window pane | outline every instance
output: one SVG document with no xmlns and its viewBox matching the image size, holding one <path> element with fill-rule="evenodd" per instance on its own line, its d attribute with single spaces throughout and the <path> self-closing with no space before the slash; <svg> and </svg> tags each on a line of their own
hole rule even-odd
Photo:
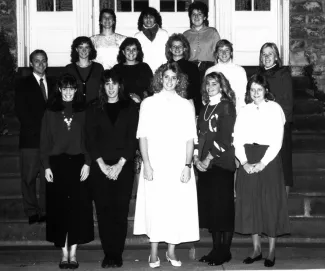
<svg viewBox="0 0 325 271">
<path fill-rule="evenodd" d="M 163 12 L 174 12 L 175 10 L 175 0 L 160 0 L 160 11 Z"/>
<path fill-rule="evenodd" d="M 73 9 L 73 7 L 72 0 L 56 0 L 56 11 L 72 11 Z"/>
<path fill-rule="evenodd" d="M 270 0 L 255 0 L 254 6 L 254 10 L 259 11 L 270 11 Z"/>
<path fill-rule="evenodd" d="M 114 1 L 115 0 L 100 0 L 100 10 L 104 9 L 105 8 L 111 9 L 115 10 Z"/>
<path fill-rule="evenodd" d="M 54 0 L 37 0 L 37 11 L 54 11 Z"/>
<path fill-rule="evenodd" d="M 120 12 L 130 12 L 131 10 L 131 0 L 117 0 L 117 11 Z"/>
<path fill-rule="evenodd" d="M 252 0 L 236 0 L 235 9 L 235 11 L 251 11 L 252 9 Z"/>
<path fill-rule="evenodd" d="M 149 7 L 149 1 L 147 0 L 134 0 L 134 11 L 140 12 L 144 9 L 148 7 Z"/>
<path fill-rule="evenodd" d="M 191 4 L 191 0 L 177 0 L 177 11 L 179 12 L 183 11 L 187 11 L 190 4 Z"/>
</svg>

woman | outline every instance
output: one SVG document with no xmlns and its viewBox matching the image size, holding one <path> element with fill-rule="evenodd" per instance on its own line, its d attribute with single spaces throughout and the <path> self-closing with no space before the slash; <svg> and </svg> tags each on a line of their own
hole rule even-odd
<svg viewBox="0 0 325 271">
<path fill-rule="evenodd" d="M 222 39 L 217 42 L 214 52 L 214 56 L 217 62 L 217 64 L 207 70 L 206 74 L 213 72 L 221 72 L 229 81 L 230 85 L 236 96 L 236 110 L 238 115 L 241 108 L 245 106 L 245 97 L 247 81 L 247 77 L 245 69 L 240 66 L 233 63 L 233 45 L 228 40 Z"/>
<path fill-rule="evenodd" d="M 144 56 L 141 45 L 136 38 L 127 37 L 122 43 L 120 47 L 119 52 L 117 59 L 119 64 L 115 65 L 113 69 L 121 76 L 123 80 L 124 90 L 125 95 L 130 96 L 136 103 L 140 103 L 148 94 L 150 83 L 153 76 L 152 72 L 148 64 L 143 62 L 143 58 Z"/>
<path fill-rule="evenodd" d="M 186 98 L 190 100 L 194 103 L 196 114 L 197 115 L 199 114 L 202 103 L 201 95 L 200 91 L 200 74 L 198 69 L 196 65 L 188 60 L 190 56 L 190 46 L 187 40 L 184 35 L 180 34 L 173 34 L 168 40 L 166 44 L 165 54 L 167 59 L 169 63 L 177 62 L 178 65 L 183 73 L 187 75 L 188 81 L 187 96 Z"/>
<path fill-rule="evenodd" d="M 203 80 L 204 75 L 206 70 L 210 67 L 214 65 L 214 59 L 213 52 L 216 45 L 220 38 L 218 31 L 214 27 L 209 27 L 208 14 L 208 8 L 206 4 L 200 1 L 196 1 L 189 5 L 188 13 L 190 21 L 190 29 L 183 33 L 189 42 L 191 48 L 190 61 L 194 62 L 198 67 L 200 71 L 201 80 Z"/>
<path fill-rule="evenodd" d="M 276 44 L 268 42 L 261 47 L 260 54 L 260 65 L 259 72 L 266 77 L 270 87 L 270 91 L 275 95 L 275 101 L 279 103 L 285 115 L 286 121 L 284 128 L 284 133 L 282 147 L 280 152 L 282 160 L 286 190 L 288 196 L 290 188 L 293 186 L 292 151 L 292 138 L 291 136 L 292 130 L 293 98 L 293 94 L 291 73 L 288 67 L 283 67 Z"/>
<path fill-rule="evenodd" d="M 202 257 L 199 261 L 206 262 L 210 265 L 220 265 L 231 260 L 230 248 L 234 229 L 234 187 L 233 182 L 235 167 L 235 153 L 232 144 L 232 135 L 236 117 L 235 100 L 235 95 L 230 86 L 228 81 L 222 73 L 212 72 L 205 77 L 202 87 L 202 94 L 203 98 L 206 103 L 199 116 L 198 121 L 198 143 L 195 148 L 193 161 L 198 170 L 198 200 L 200 228 L 207 228 L 211 232 L 213 241 L 213 247 L 211 251 L 208 255 Z"/>
<path fill-rule="evenodd" d="M 99 63 L 103 66 L 105 70 L 110 69 L 117 63 L 117 56 L 119 51 L 119 47 L 123 41 L 126 37 L 120 34 L 115 33 L 116 23 L 116 16 L 115 12 L 111 9 L 103 9 L 100 13 L 99 19 L 100 33 L 91 37 L 91 39 L 97 51 L 97 57 L 95 61 Z"/>
<path fill-rule="evenodd" d="M 162 20 L 161 16 L 155 8 L 149 7 L 142 11 L 139 17 L 138 22 L 138 28 L 139 32 L 136 33 L 135 36 L 139 41 L 141 43 L 144 54 L 144 60 L 150 67 L 153 72 L 162 64 L 166 62 L 165 55 L 165 45 L 168 39 L 168 33 L 162 27 Z"/>
<path fill-rule="evenodd" d="M 105 256 L 101 265 L 103 268 L 114 267 L 120 267 L 123 265 L 122 254 L 127 233 L 129 204 L 131 196 L 133 183 L 133 160 L 137 143 L 136 136 L 136 132 L 138 121 L 138 110 L 134 103 L 130 98 L 123 95 L 123 88 L 122 79 L 112 70 L 105 70 L 103 76 L 103 84 L 100 93 L 99 103 L 88 109 L 86 123 L 87 135 L 89 140 L 88 147 L 92 160 L 90 177 L 97 216 L 100 240 L 104 251 Z"/>
<path fill-rule="evenodd" d="M 103 70 L 102 65 L 93 61 L 96 58 L 97 52 L 92 43 L 89 37 L 81 36 L 75 39 L 72 44 L 71 49 L 71 64 L 66 65 L 66 72 L 72 74 L 76 78 L 78 83 L 78 87 L 82 90 L 83 95 L 85 98 L 87 105 L 92 104 L 98 97 L 100 85 L 100 80 Z"/>
<path fill-rule="evenodd" d="M 193 140 L 196 136 L 195 119 L 192 105 L 184 97 L 187 84 L 185 77 L 180 71 L 176 63 L 169 63 L 161 66 L 155 73 L 152 85 L 155 94 L 141 102 L 140 117 L 137 135 L 139 139 L 141 152 L 143 159 L 143 165 L 141 169 L 136 205 L 134 228 L 134 235 L 145 234 L 150 238 L 151 250 L 149 258 L 149 266 L 153 268 L 161 266 L 158 256 L 158 242 L 168 242 L 168 249 L 166 253 L 166 259 L 174 266 L 181 266 L 182 263 L 178 259 L 175 253 L 175 245 L 186 242 L 195 241 L 199 239 L 196 186 L 193 170 L 191 166 L 194 145 Z"/>
<path fill-rule="evenodd" d="M 49 108 L 45 113 L 42 124 L 40 152 L 41 150 L 41 159 L 45 169 L 47 200 L 46 241 L 53 242 L 56 247 L 61 247 L 62 251 L 62 257 L 59 266 L 62 269 L 76 269 L 79 265 L 76 256 L 77 245 L 91 242 L 94 238 L 93 218 L 92 209 L 92 201 L 89 192 L 88 180 L 90 159 L 85 147 L 85 133 L 84 129 L 85 125 L 85 107 L 81 90 L 78 87 L 76 79 L 71 74 L 63 74 L 58 81 L 58 87 L 53 97 L 49 102 Z"/>
<path fill-rule="evenodd" d="M 237 197 L 236 198 L 235 231 L 239 233 L 252 235 L 254 251 L 243 261 L 246 265 L 262 259 L 261 242 L 260 236 L 264 234 L 268 236 L 269 244 L 269 251 L 264 263 L 264 267 L 272 267 L 275 263 L 275 244 L 277 236 L 289 233 L 289 221 L 287 209 L 287 202 L 284 184 L 281 160 L 279 153 L 282 144 L 283 132 L 285 121 L 285 117 L 283 111 L 279 105 L 273 101 L 273 96 L 270 91 L 266 78 L 258 74 L 254 74 L 249 80 L 245 99 L 247 104 L 240 112 L 237 118 L 234 130 L 234 143 L 236 156 L 240 162 L 236 184 Z"/>
</svg>

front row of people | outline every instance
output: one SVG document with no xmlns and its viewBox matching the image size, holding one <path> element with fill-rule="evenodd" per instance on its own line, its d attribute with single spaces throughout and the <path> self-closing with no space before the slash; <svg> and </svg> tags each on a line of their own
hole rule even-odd
<svg viewBox="0 0 325 271">
<path fill-rule="evenodd" d="M 47 240 L 62 248 L 61 268 L 79 268 L 76 253 L 77 246 L 94 240 L 92 198 L 95 202 L 100 240 L 105 254 L 102 267 L 121 267 L 123 263 L 122 257 L 128 226 L 127 218 L 133 183 L 133 161 L 138 139 L 143 161 L 137 195 L 134 226 L 134 234 L 147 234 L 151 244 L 149 267 L 159 267 L 158 246 L 159 242 L 169 243 L 165 257 L 174 267 L 183 265 L 175 253 L 175 244 L 199 241 L 199 228 L 206 228 L 212 233 L 213 245 L 211 252 L 199 260 L 210 265 L 219 265 L 231 260 L 230 247 L 234 231 L 252 235 L 254 248 L 252 254 L 243 261 L 248 264 L 262 259 L 260 236 L 265 233 L 269 238 L 270 246 L 264 265 L 269 268 L 275 264 L 275 237 L 289 233 L 289 224 L 282 166 L 279 154 L 281 148 L 285 118 L 281 107 L 274 102 L 265 77 L 255 74 L 248 82 L 246 96 L 247 105 L 242 109 L 236 121 L 235 95 L 223 73 L 213 72 L 207 75 L 202 86 L 202 96 L 206 104 L 199 115 L 197 129 L 195 123 L 195 111 L 192 103 L 186 100 L 187 79 L 180 71 L 177 63 L 163 64 L 156 72 L 151 85 L 154 94 L 142 102 L 139 117 L 137 105 L 128 97 L 123 95 L 123 84 L 119 75 L 113 70 L 104 71 L 98 102 L 87 108 L 83 94 L 74 76 L 66 73 L 60 77 L 56 91 L 43 118 L 40 151 L 47 181 Z M 235 169 L 235 155 L 241 163 L 238 172 L 236 209 L 234 204 L 233 181 Z M 197 189 L 191 160 L 199 171 Z"/>
</svg>

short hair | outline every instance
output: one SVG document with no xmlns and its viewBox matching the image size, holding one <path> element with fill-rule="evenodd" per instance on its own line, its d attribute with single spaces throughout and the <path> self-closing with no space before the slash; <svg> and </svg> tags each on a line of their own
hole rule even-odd
<svg viewBox="0 0 325 271">
<path fill-rule="evenodd" d="M 174 34 L 170 36 L 166 44 L 165 49 L 165 55 L 168 61 L 170 61 L 173 57 L 173 55 L 171 51 L 170 50 L 172 47 L 174 41 L 177 41 L 182 42 L 184 48 L 186 49 L 183 54 L 183 58 L 187 61 L 190 57 L 191 49 L 190 50 L 190 45 L 188 41 L 184 35 L 179 33 L 174 33 Z"/>
<path fill-rule="evenodd" d="M 259 73 L 252 75 L 248 81 L 246 89 L 245 99 L 245 103 L 248 104 L 253 102 L 253 101 L 250 94 L 251 85 L 254 83 L 255 83 L 263 87 L 265 91 L 265 99 L 268 100 L 274 101 L 275 99 L 274 95 L 270 92 L 269 84 L 265 76 Z"/>
<path fill-rule="evenodd" d="M 233 44 L 229 41 L 225 39 L 220 39 L 222 40 L 219 40 L 216 44 L 215 48 L 214 53 L 216 60 L 218 59 L 218 52 L 219 48 L 220 48 L 225 46 L 229 48 L 231 53 L 231 59 L 233 59 Z"/>
<path fill-rule="evenodd" d="M 104 70 L 104 71 L 101 78 L 101 84 L 99 94 L 99 107 L 103 109 L 105 104 L 107 104 L 108 100 L 108 96 L 105 89 L 105 83 L 106 83 L 111 80 L 115 83 L 119 83 L 119 87 L 118 96 L 120 100 L 126 100 L 125 94 L 124 93 L 124 89 L 123 80 L 121 76 L 113 69 L 106 69 L 108 70 Z"/>
<path fill-rule="evenodd" d="M 97 51 L 94 46 L 90 38 L 85 36 L 80 36 L 75 39 L 74 39 L 72 44 L 71 47 L 71 54 L 70 52 L 71 62 L 73 63 L 77 62 L 79 59 L 79 55 L 77 51 L 76 50 L 79 45 L 84 44 L 88 44 L 91 50 L 90 49 L 89 56 L 89 60 L 91 60 L 96 59 L 97 55 Z"/>
<path fill-rule="evenodd" d="M 220 72 L 211 72 L 204 77 L 201 89 L 202 99 L 205 103 L 209 103 L 209 97 L 206 88 L 207 81 L 210 79 L 215 79 L 220 85 L 222 97 L 221 100 L 226 100 L 232 102 L 235 106 L 236 104 L 236 98 L 235 93 L 232 89 L 230 84 L 227 78 Z"/>
<path fill-rule="evenodd" d="M 134 45 L 136 46 L 138 51 L 136 59 L 139 62 L 143 62 L 144 53 L 143 52 L 142 47 L 138 39 L 130 37 L 128 37 L 124 39 L 119 48 L 119 52 L 117 58 L 118 63 L 124 63 L 126 62 L 126 58 L 123 52 L 126 48 L 126 47 Z"/>
<path fill-rule="evenodd" d="M 160 66 L 156 71 L 153 78 L 151 85 L 151 92 L 156 93 L 157 93 L 161 92 L 163 88 L 162 79 L 166 71 L 170 70 L 176 73 L 177 78 L 178 82 L 175 88 L 176 93 L 180 96 L 186 99 L 187 93 L 188 80 L 187 75 L 186 75 L 182 73 L 177 62 L 172 62 L 174 63 L 167 63 Z"/>
<path fill-rule="evenodd" d="M 63 74 L 58 78 L 55 90 L 52 96 L 50 98 L 49 96 L 48 106 L 49 110 L 50 110 L 55 112 L 64 110 L 65 107 L 63 103 L 62 94 L 60 90 L 60 89 L 64 88 L 69 87 L 76 89 L 72 103 L 72 107 L 74 112 L 79 112 L 85 110 L 85 99 L 83 95 L 82 90 L 79 86 L 75 77 L 68 73 L 64 73 L 66 74 Z"/>
<path fill-rule="evenodd" d="M 194 2 L 190 4 L 188 10 L 188 14 L 190 22 L 190 26 L 191 28 L 193 24 L 191 18 L 193 11 L 193 10 L 197 10 L 201 11 L 206 19 L 204 21 L 205 26 L 209 26 L 208 15 L 208 11 L 209 13 L 208 7 L 204 2 L 198 1 L 194 1 Z"/>
<path fill-rule="evenodd" d="M 259 65 L 260 67 L 264 67 L 262 60 L 263 50 L 268 47 L 269 47 L 273 50 L 273 54 L 274 52 L 276 58 L 275 63 L 280 67 L 282 67 L 282 60 L 281 60 L 278 48 L 276 44 L 272 42 L 267 42 L 261 47 L 260 52 Z"/>
<path fill-rule="evenodd" d="M 102 9 L 99 16 L 99 21 L 100 33 L 102 32 L 103 28 L 102 23 L 101 25 L 102 18 L 104 13 L 108 13 L 108 14 L 112 15 L 114 22 L 113 27 L 112 25 L 113 32 L 115 32 L 116 26 L 116 15 L 113 9 L 109 9 L 105 8 L 106 9 Z"/>
<path fill-rule="evenodd" d="M 158 28 L 162 28 L 162 18 L 160 14 L 156 9 L 151 7 L 146 7 L 141 13 L 138 19 L 138 30 L 141 31 L 142 31 L 143 25 L 143 18 L 146 16 L 150 15 L 154 17 L 155 19 L 156 24 L 160 27 Z"/>
<path fill-rule="evenodd" d="M 35 56 L 35 55 L 39 54 L 43 54 L 46 59 L 46 61 L 48 61 L 48 57 L 45 51 L 41 49 L 37 49 L 35 50 L 31 53 L 29 57 L 30 63 L 32 63 L 33 59 Z"/>
</svg>

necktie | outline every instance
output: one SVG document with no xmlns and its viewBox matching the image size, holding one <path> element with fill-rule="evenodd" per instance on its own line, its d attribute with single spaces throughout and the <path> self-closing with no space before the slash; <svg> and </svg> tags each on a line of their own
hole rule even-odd
<svg viewBox="0 0 325 271">
<path fill-rule="evenodd" d="M 42 77 L 40 80 L 40 87 L 42 91 L 43 96 L 45 101 L 47 101 L 47 98 L 45 86 L 43 82 L 44 79 Z"/>
</svg>

